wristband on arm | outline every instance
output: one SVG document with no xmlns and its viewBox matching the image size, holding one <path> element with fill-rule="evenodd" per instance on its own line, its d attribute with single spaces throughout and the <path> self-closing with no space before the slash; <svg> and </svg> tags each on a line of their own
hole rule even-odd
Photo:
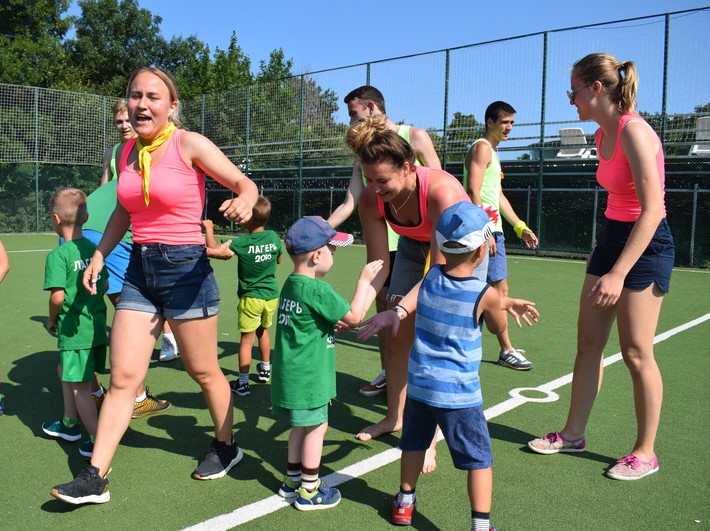
<svg viewBox="0 0 710 531">
<path fill-rule="evenodd" d="M 522 236 L 525 231 L 529 231 L 532 232 L 531 230 L 526 224 L 523 220 L 519 220 L 514 226 L 513 228 L 515 233 L 519 239 L 522 239 Z"/>
</svg>

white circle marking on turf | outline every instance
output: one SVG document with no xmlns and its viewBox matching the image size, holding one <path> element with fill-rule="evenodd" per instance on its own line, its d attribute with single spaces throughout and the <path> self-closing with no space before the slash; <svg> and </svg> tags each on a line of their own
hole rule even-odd
<svg viewBox="0 0 710 531">
<path fill-rule="evenodd" d="M 558 394 L 551 390 L 547 390 L 531 387 L 519 387 L 521 388 L 516 388 L 509 391 L 510 396 L 527 402 L 537 402 L 541 403 L 558 401 L 560 397 Z M 540 393 L 545 395 L 541 397 L 525 396 L 523 392 L 531 392 Z"/>
</svg>

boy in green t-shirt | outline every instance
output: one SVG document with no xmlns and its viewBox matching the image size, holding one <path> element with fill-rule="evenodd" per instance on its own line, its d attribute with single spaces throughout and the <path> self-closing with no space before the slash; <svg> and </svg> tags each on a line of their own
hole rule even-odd
<svg viewBox="0 0 710 531">
<path fill-rule="evenodd" d="M 237 272 L 238 280 L 238 327 L 241 334 L 239 352 L 239 379 L 229 383 L 232 391 L 240 396 L 250 396 L 249 375 L 252 358 L 252 348 L 257 338 L 261 359 L 256 368 L 259 381 L 268 382 L 271 376 L 271 342 L 268 329 L 271 326 L 278 302 L 279 291 L 276 276 L 277 265 L 281 262 L 282 248 L 281 239 L 275 231 L 264 229 L 271 212 L 271 204 L 267 198 L 260 195 L 252 210 L 252 218 L 242 226 L 250 233 L 233 240 L 229 248 L 238 258 Z M 212 222 L 207 220 L 202 222 L 205 230 L 206 244 L 208 248 L 218 248 L 219 244 L 215 241 Z"/>
<path fill-rule="evenodd" d="M 287 250 L 294 264 L 294 270 L 283 285 L 280 297 L 272 369 L 272 409 L 275 415 L 288 415 L 292 426 L 288 441 L 287 474 L 278 493 L 285 498 L 295 498 L 294 506 L 300 510 L 328 509 L 337 505 L 341 498 L 339 490 L 324 486 L 318 476 L 324 438 L 328 425 L 328 407 L 330 400 L 336 396 L 336 382 L 334 341 L 335 325 L 340 322 L 349 325 L 359 324 L 375 297 L 375 291 L 370 284 L 384 264 L 379 260 L 367 264 L 360 275 L 351 304 L 337 294 L 331 286 L 316 279 L 324 276 L 331 269 L 336 246 L 350 245 L 353 239 L 351 235 L 337 232 L 320 216 L 308 216 L 298 220 L 289 230 L 285 238 Z"/>
<path fill-rule="evenodd" d="M 44 423 L 41 428 L 48 435 L 70 441 L 78 441 L 81 437 L 79 417 L 89 435 L 89 439 L 80 445 L 79 450 L 84 457 L 91 457 L 97 425 L 98 415 L 90 388 L 95 372 L 105 368 L 107 336 L 106 327 L 106 306 L 103 295 L 107 288 L 108 274 L 103 272 L 97 283 L 97 295 L 91 295 L 82 285 L 83 272 L 90 262 L 96 246 L 82 235 L 82 227 L 88 217 L 85 194 L 81 190 L 70 188 L 57 190 L 51 197 L 49 206 L 52 226 L 56 233 L 64 239 L 64 243 L 49 253 L 45 266 L 44 290 L 50 291 L 49 312 L 46 328 L 52 334 L 57 336 L 60 361 L 58 372 L 61 380 L 64 405 L 64 419 Z"/>
</svg>

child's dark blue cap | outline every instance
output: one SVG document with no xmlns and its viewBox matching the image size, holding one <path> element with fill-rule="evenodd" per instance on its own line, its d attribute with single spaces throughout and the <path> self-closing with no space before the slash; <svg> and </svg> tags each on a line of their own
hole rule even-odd
<svg viewBox="0 0 710 531">
<path fill-rule="evenodd" d="M 335 231 L 321 216 L 305 216 L 294 223 L 287 232 L 285 239 L 287 250 L 290 255 L 295 255 L 302 254 L 319 249 L 328 244 L 340 247 L 348 246 L 353 243 L 353 235 Z"/>
</svg>

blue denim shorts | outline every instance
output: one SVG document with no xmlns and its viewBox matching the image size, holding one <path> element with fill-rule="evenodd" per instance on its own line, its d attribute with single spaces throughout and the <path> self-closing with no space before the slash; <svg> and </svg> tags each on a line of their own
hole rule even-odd
<svg viewBox="0 0 710 531">
<path fill-rule="evenodd" d="M 125 275 L 128 265 L 132 248 L 131 244 L 120 240 L 112 252 L 104 259 L 104 263 L 109 272 L 109 287 L 105 295 L 121 294 Z M 83 235 L 97 246 L 102 238 L 103 233 L 90 229 L 83 229 Z"/>
<path fill-rule="evenodd" d="M 655 282 L 664 293 L 668 292 L 675 255 L 674 243 L 667 220 L 663 218 L 649 244 L 627 275 L 624 281 L 624 287 L 635 290 L 642 290 Z M 597 240 L 597 244 L 589 258 L 586 273 L 601 277 L 612 269 L 623 249 L 634 226 L 634 222 L 622 222 L 605 218 L 602 229 Z"/>
<path fill-rule="evenodd" d="M 430 246 L 429 242 L 421 242 L 405 237 L 400 237 L 396 254 L 396 258 L 391 273 L 388 293 L 388 297 L 403 297 L 424 277 L 424 269 Z"/>
<path fill-rule="evenodd" d="M 505 238 L 503 233 L 495 232 L 494 235 L 496 243 L 496 254 L 489 259 L 487 271 L 487 283 L 497 282 L 507 278 L 507 260 L 505 244 Z"/>
<path fill-rule="evenodd" d="M 209 317 L 218 313 L 220 297 L 218 287 L 204 245 L 190 245 L 142 244 L 134 243 L 125 277 L 123 288 L 116 308 L 159 314 L 171 319 L 191 319 Z"/>
<path fill-rule="evenodd" d="M 435 407 L 407 397 L 403 417 L 403 428 L 399 446 L 402 451 L 425 451 L 430 445 L 436 432 L 436 426 L 439 425 L 449 448 L 454 465 L 457 469 L 468 470 L 486 469 L 492 466 L 492 456 L 489 432 L 482 405 L 467 408 L 453 409 Z"/>
</svg>

